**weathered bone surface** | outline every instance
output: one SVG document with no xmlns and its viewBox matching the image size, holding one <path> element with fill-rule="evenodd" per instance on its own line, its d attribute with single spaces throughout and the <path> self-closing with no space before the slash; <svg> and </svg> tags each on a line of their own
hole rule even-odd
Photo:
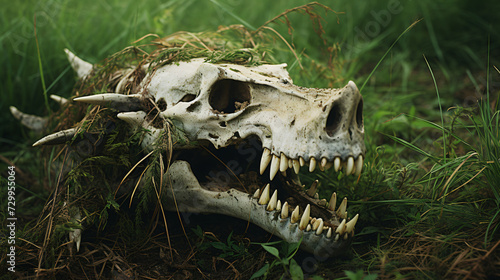
<svg viewBox="0 0 500 280">
<path fill-rule="evenodd" d="M 346 198 L 336 210 L 336 193 L 332 194 L 330 201 L 320 200 L 316 192 L 317 182 L 306 192 L 302 189 L 297 174 L 302 166 L 308 165 L 307 169 L 311 172 L 317 167 L 323 171 L 333 167 L 337 171 L 343 170 L 346 175 L 358 174 L 362 171 L 365 149 L 363 138 L 362 98 L 355 84 L 351 81 L 342 89 L 319 89 L 299 87 L 293 84 L 285 65 L 265 65 L 250 67 L 233 64 L 209 64 L 201 57 L 189 61 L 165 65 L 147 74 L 135 92 L 123 93 L 132 69 L 122 70 L 121 79 L 117 84 L 116 92 L 75 98 L 74 101 L 114 108 L 119 111 L 116 117 L 130 124 L 132 129 L 146 128 L 142 147 L 151 150 L 163 129 L 162 124 L 168 121 L 184 132 L 189 141 L 189 146 L 175 145 L 178 159 L 173 161 L 166 172 L 166 180 L 173 191 L 166 191 L 169 210 L 203 213 L 216 213 L 236 217 L 253 223 L 289 242 L 297 242 L 302 239 L 301 247 L 309 252 L 329 256 L 337 254 L 351 242 L 358 214 L 348 222 Z M 251 172 L 260 173 L 261 186 L 254 192 L 250 192 L 250 186 L 243 186 L 238 189 L 196 176 L 195 168 L 210 169 L 210 164 L 202 157 L 183 156 L 183 151 L 197 149 L 201 146 L 224 150 L 250 140 L 260 143 L 258 149 L 262 156 Z M 66 50 L 69 60 L 80 78 L 84 79 L 91 74 L 93 67 Z M 75 133 L 74 129 L 52 134 L 38 141 L 36 145 L 53 144 L 68 140 Z M 158 111 L 153 119 L 142 105 L 146 103 L 154 104 Z M 235 159 L 241 157 L 235 150 L 231 150 Z M 23 116 L 16 111 L 12 111 L 15 116 Z M 284 194 L 294 197 L 290 201 Z M 204 171 L 203 175 L 212 173 Z"/>
</svg>

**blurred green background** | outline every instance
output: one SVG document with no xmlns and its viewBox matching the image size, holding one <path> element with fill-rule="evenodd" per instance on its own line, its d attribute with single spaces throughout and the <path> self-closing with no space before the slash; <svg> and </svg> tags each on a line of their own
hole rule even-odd
<svg viewBox="0 0 500 280">
<path fill-rule="evenodd" d="M 94 63 L 127 46 L 145 34 L 154 33 L 164 36 L 180 30 L 195 32 L 213 30 L 222 25 L 241 24 L 252 30 L 285 10 L 307 3 L 303 1 L 257 1 L 227 0 L 182 1 L 176 0 L 128 1 L 118 0 L 96 1 L 29 0 L 23 1 L 2 1 L 0 33 L 1 64 L 0 141 L 2 147 L 15 145 L 29 133 L 11 117 L 8 107 L 14 105 L 24 112 L 39 115 L 47 115 L 44 98 L 41 71 L 48 93 L 69 97 L 75 79 L 62 50 L 67 47 L 83 58 Z M 328 63 L 325 48 L 336 47 L 338 67 L 335 76 L 341 83 L 351 79 L 359 85 L 398 36 L 415 20 L 422 19 L 410 32 L 402 37 L 370 81 L 370 85 L 390 84 L 392 89 L 398 92 L 415 92 L 422 89 L 421 84 L 414 75 L 417 69 L 426 69 L 422 54 L 444 74 L 443 91 L 460 83 L 467 72 L 476 73 L 486 70 L 488 45 L 491 49 L 491 62 L 498 61 L 500 25 L 497 14 L 500 9 L 500 1 L 487 1 L 477 2 L 461 0 L 447 1 L 320 1 L 340 14 L 321 12 L 327 45 L 316 35 L 307 15 L 289 14 L 293 29 L 293 42 L 298 52 L 324 63 Z M 326 82 L 306 78 L 312 75 L 303 76 L 299 67 L 290 70 L 295 83 L 307 86 L 329 86 Z M 285 25 L 271 25 L 282 33 L 287 40 L 292 41 Z M 288 64 L 293 66 L 295 58 L 290 55 L 282 57 Z M 367 99 L 378 94 L 376 89 L 363 93 Z M 40 57 L 37 50 L 37 39 Z"/>
</svg>

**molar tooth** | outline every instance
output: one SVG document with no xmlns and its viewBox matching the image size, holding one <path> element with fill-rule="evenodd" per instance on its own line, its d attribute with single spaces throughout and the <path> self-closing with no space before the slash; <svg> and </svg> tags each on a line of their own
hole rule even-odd
<svg viewBox="0 0 500 280">
<path fill-rule="evenodd" d="M 359 217 L 359 214 L 355 214 L 357 215 L 350 221 L 346 224 L 346 232 L 349 233 L 353 232 L 354 228 L 355 225 Z"/>
<path fill-rule="evenodd" d="M 268 203 L 270 199 L 270 184 L 267 184 L 265 188 L 262 193 L 258 202 L 261 206 L 262 205 L 268 204 Z"/>
<path fill-rule="evenodd" d="M 271 152 L 269 149 L 265 148 L 264 149 L 261 160 L 260 165 L 260 174 L 262 175 L 266 169 L 270 162 L 272 158 Z"/>
<path fill-rule="evenodd" d="M 276 212 L 277 211 L 281 211 L 282 205 L 281 201 L 279 200 L 277 200 Z"/>
<path fill-rule="evenodd" d="M 301 220 L 300 219 L 299 229 L 304 230 L 302 229 L 306 228 L 309 222 L 310 214 L 310 205 L 308 204 L 305 209 L 303 214 Z"/>
<path fill-rule="evenodd" d="M 318 184 L 319 183 L 318 180 L 316 180 L 312 183 L 311 187 L 307 190 L 307 195 L 311 197 L 315 197 L 314 196 L 317 190 Z"/>
<path fill-rule="evenodd" d="M 324 229 L 323 225 L 324 227 L 324 223 L 322 219 L 320 218 L 321 219 L 317 219 L 320 221 L 318 227 L 316 231 L 316 235 L 320 235 L 323 231 Z"/>
<path fill-rule="evenodd" d="M 313 172 L 315 170 L 316 164 L 316 159 L 313 157 L 311 157 L 310 160 L 309 168 L 309 172 Z"/>
<path fill-rule="evenodd" d="M 352 156 L 349 156 L 347 160 L 346 167 L 346 175 L 351 175 L 353 173 L 354 169 L 354 160 Z"/>
<path fill-rule="evenodd" d="M 266 209 L 268 211 L 274 211 L 272 210 L 276 209 L 277 205 L 277 190 L 275 190 L 272 196 Z"/>
<path fill-rule="evenodd" d="M 338 216 L 345 219 L 346 218 L 345 215 L 347 207 L 347 198 L 345 197 L 341 203 L 341 204 L 338 209 L 336 213 L 337 213 L 337 217 Z"/>
<path fill-rule="evenodd" d="M 345 231 L 346 219 L 343 219 L 341 223 L 337 228 L 335 232 L 339 234 L 340 235 L 342 235 Z"/>
<path fill-rule="evenodd" d="M 260 195 L 260 189 L 257 189 L 254 194 L 253 197 L 254 198 L 258 199 Z"/>
<path fill-rule="evenodd" d="M 319 194 L 317 193 L 315 193 L 313 197 L 316 199 L 319 199 Z"/>
<path fill-rule="evenodd" d="M 279 170 L 282 172 L 286 171 L 288 168 L 288 159 L 284 153 L 281 153 L 280 161 L 280 165 Z"/>
<path fill-rule="evenodd" d="M 280 165 L 280 158 L 278 156 L 274 155 L 273 154 L 272 159 L 270 173 L 270 180 L 272 181 L 276 175 L 279 169 Z"/>
<path fill-rule="evenodd" d="M 308 232 L 312 230 L 310 229 L 312 229 L 310 224 L 308 224 L 305 231 Z"/>
<path fill-rule="evenodd" d="M 288 209 L 288 204 L 286 201 L 283 205 L 283 206 L 281 210 L 281 217 L 282 219 L 286 219 L 287 218 L 289 214 Z"/>
<path fill-rule="evenodd" d="M 340 157 L 336 157 L 334 160 L 334 168 L 337 173 L 341 168 L 341 161 Z"/>
<path fill-rule="evenodd" d="M 299 206 L 297 205 L 295 209 L 293 211 L 291 217 L 291 222 L 292 224 L 297 223 L 297 222 L 299 219 Z"/>
<path fill-rule="evenodd" d="M 328 229 L 326 236 L 327 238 L 331 238 L 332 234 L 332 228 L 331 227 L 329 228 Z"/>
<path fill-rule="evenodd" d="M 301 166 L 299 162 L 299 160 L 293 159 L 292 162 L 293 168 L 296 174 L 299 174 L 300 166 Z"/>
<path fill-rule="evenodd" d="M 301 157 L 299 157 L 299 163 L 301 167 L 305 165 L 305 160 Z"/>
<path fill-rule="evenodd" d="M 328 208 L 332 211 L 335 211 L 336 205 L 336 192 L 334 192 L 331 197 L 331 199 L 330 199 Z"/>
<path fill-rule="evenodd" d="M 355 165 L 355 175 L 357 176 L 361 173 L 363 166 L 363 156 L 361 155 L 360 154 L 356 160 Z"/>
</svg>

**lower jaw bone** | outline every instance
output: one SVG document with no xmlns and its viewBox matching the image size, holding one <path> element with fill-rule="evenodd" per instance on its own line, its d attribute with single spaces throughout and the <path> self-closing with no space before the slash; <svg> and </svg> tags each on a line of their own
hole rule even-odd
<svg viewBox="0 0 500 280">
<path fill-rule="evenodd" d="M 260 205 L 257 199 L 252 195 L 233 189 L 223 192 L 216 192 L 203 189 L 194 175 L 188 163 L 184 161 L 177 161 L 171 164 L 166 174 L 166 177 L 172 189 L 166 190 L 166 209 L 170 211 L 175 211 L 210 214 L 220 214 L 235 217 L 252 223 L 290 243 L 301 242 L 301 249 L 313 254 L 317 257 L 321 258 L 325 258 L 339 254 L 351 243 L 351 238 L 340 238 L 336 241 L 334 237 L 327 238 L 327 232 L 317 235 L 315 231 L 305 231 L 299 229 L 299 223 L 291 223 L 290 218 L 281 219 L 279 210 L 269 211 L 266 210 L 266 205 Z"/>
</svg>

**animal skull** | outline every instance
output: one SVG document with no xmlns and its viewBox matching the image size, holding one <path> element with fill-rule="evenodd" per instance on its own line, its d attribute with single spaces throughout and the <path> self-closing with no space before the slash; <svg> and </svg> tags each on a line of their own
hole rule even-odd
<svg viewBox="0 0 500 280">
<path fill-rule="evenodd" d="M 348 222 L 345 197 L 336 211 L 336 193 L 332 195 L 329 203 L 319 199 L 316 192 L 317 182 L 307 191 L 303 191 L 298 175 L 300 168 L 307 165 L 310 173 L 317 167 L 323 171 L 333 167 L 337 171 L 342 170 L 346 175 L 361 174 L 365 149 L 363 138 L 362 97 L 352 80 L 343 89 L 319 89 L 299 87 L 293 84 L 284 64 L 278 65 L 245 66 L 234 64 L 213 64 L 200 57 L 189 61 L 165 65 L 147 74 L 138 87 L 132 90 L 127 86 L 134 71 L 144 71 L 145 67 L 122 70 L 114 93 L 76 97 L 74 101 L 106 106 L 120 110 L 116 117 L 127 122 L 135 129 L 146 128 L 142 147 L 151 150 L 168 121 L 184 132 L 189 141 L 175 146 L 172 162 L 165 173 L 172 191 L 166 191 L 169 210 L 203 213 L 216 213 L 237 217 L 251 222 L 289 242 L 297 242 L 302 239 L 301 247 L 309 252 L 330 256 L 351 243 L 358 214 Z M 92 66 L 67 51 L 70 62 L 82 80 L 91 74 Z M 70 130 L 50 135 L 38 141 L 35 145 L 52 143 L 72 136 L 74 131 Z M 145 100 L 154 104 L 157 109 L 154 115 L 141 106 Z"/>
</svg>

